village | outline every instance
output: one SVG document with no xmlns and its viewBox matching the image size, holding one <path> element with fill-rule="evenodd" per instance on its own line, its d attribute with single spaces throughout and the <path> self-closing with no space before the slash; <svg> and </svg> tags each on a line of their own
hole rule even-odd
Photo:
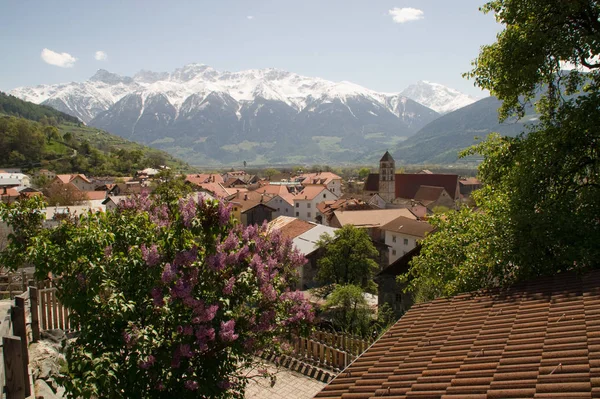
<svg viewBox="0 0 600 399">
<path fill-rule="evenodd" d="M 455 210 L 467 201 L 470 193 L 481 185 L 476 178 L 465 178 L 452 174 L 437 174 L 427 170 L 416 173 L 396 173 L 394 158 L 387 151 L 380 160 L 379 173 L 368 174 L 361 193 L 345 193 L 342 178 L 332 172 L 303 173 L 295 175 L 291 173 L 272 176 L 268 179 L 249 174 L 242 170 L 218 173 L 201 173 L 185 175 L 185 184 L 189 186 L 195 199 L 202 197 L 217 199 L 231 205 L 233 218 L 244 226 L 267 223 L 271 228 L 280 230 L 309 261 L 300 270 L 299 289 L 306 290 L 317 287 L 316 275 L 318 261 L 324 250 L 316 245 L 323 234 L 334 235 L 336 230 L 348 225 L 366 230 L 379 254 L 378 259 L 379 272 L 375 277 L 378 287 L 378 296 L 368 298 L 373 308 L 387 303 L 398 316 L 410 308 L 412 301 L 396 281 L 397 276 L 407 271 L 410 260 L 419 253 L 419 241 L 434 230 L 427 220 L 434 212 Z M 78 174 L 57 175 L 41 168 L 33 177 L 14 171 L 0 173 L 0 194 L 3 202 L 8 203 L 44 193 L 32 187 L 32 178 L 42 176 L 48 187 L 46 192 L 59 194 L 58 202 L 45 208 L 46 226 L 55 226 L 62 219 L 90 212 L 103 212 L 115 209 L 125 199 L 153 189 L 160 181 L 160 169 L 148 168 L 137 172 L 135 176 L 122 178 L 100 178 Z"/>
</svg>

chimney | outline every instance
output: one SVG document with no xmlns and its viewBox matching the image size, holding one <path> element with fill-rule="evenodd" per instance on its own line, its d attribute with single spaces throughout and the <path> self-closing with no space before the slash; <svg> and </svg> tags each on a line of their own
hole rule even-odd
<svg viewBox="0 0 600 399">
<path fill-rule="evenodd" d="M 248 200 L 248 196 L 246 192 L 244 195 L 244 200 Z"/>
<path fill-rule="evenodd" d="M 262 203 L 264 199 L 264 194 L 261 194 L 260 201 Z"/>
</svg>

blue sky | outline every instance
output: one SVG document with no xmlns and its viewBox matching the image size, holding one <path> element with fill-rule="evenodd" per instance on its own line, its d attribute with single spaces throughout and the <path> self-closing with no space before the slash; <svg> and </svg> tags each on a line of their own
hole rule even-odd
<svg viewBox="0 0 600 399">
<path fill-rule="evenodd" d="M 476 96 L 484 95 L 460 74 L 468 70 L 481 45 L 492 43 L 501 27 L 491 15 L 484 15 L 477 10 L 484 0 L 315 0 L 293 1 L 289 0 L 131 1 L 14 1 L 4 0 L 0 17 L 0 90 L 5 91 L 21 86 L 86 80 L 101 68 L 124 75 L 132 75 L 139 70 L 170 71 L 192 62 L 208 64 L 219 70 L 237 71 L 246 69 L 274 67 L 309 76 L 316 76 L 335 81 L 347 80 L 380 91 L 396 92 L 419 80 L 438 82 Z M 97 61 L 96 51 L 102 51 L 106 57 Z M 46 61 L 64 66 L 50 65 Z"/>
</svg>

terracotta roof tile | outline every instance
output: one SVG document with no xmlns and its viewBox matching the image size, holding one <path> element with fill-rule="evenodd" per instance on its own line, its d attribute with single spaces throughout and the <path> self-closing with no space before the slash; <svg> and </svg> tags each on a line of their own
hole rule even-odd
<svg viewBox="0 0 600 399">
<path fill-rule="evenodd" d="M 511 398 L 585 398 L 600 397 L 600 270 L 584 276 L 562 274 L 515 286 L 504 291 L 494 290 L 464 294 L 416 305 L 362 355 L 319 393 L 316 397 L 327 398 L 372 398 L 376 397 L 456 399 Z"/>
</svg>

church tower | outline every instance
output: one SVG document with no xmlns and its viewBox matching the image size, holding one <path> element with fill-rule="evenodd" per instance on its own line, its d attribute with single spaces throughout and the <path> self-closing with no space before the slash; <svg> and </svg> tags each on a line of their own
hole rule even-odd
<svg viewBox="0 0 600 399">
<path fill-rule="evenodd" d="M 380 161 L 379 174 L 379 194 L 384 200 L 388 202 L 392 202 L 395 198 L 395 162 L 393 158 L 387 150 Z"/>
</svg>

